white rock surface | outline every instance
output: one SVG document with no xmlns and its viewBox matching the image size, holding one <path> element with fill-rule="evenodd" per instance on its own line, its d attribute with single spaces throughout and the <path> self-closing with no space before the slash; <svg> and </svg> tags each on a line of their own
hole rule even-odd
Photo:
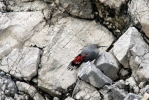
<svg viewBox="0 0 149 100">
<path fill-rule="evenodd" d="M 126 86 L 124 81 L 122 80 L 119 81 L 114 84 L 110 85 L 111 86 L 106 85 L 101 89 L 99 91 L 103 96 L 103 100 L 124 100 L 125 96 L 126 98 L 127 93 L 128 92 L 124 90 L 125 86 Z"/>
<path fill-rule="evenodd" d="M 145 42 L 141 36 L 141 32 L 140 34 L 137 29 L 133 27 L 130 27 L 118 40 L 114 45 L 114 49 L 113 50 L 114 54 L 119 61 L 125 68 L 129 68 L 129 66 L 132 70 L 132 75 L 137 81 L 142 80 L 145 80 L 149 78 L 148 69 L 149 71 L 149 61 L 148 63 L 149 57 L 149 46 Z M 138 79 L 139 77 L 139 80 Z"/>
<path fill-rule="evenodd" d="M 118 78 L 117 74 L 119 70 L 118 64 L 119 65 L 115 57 L 110 53 L 104 51 L 104 53 L 103 51 L 95 61 L 95 66 L 101 70 L 104 74 L 113 80 L 117 79 Z"/>
<path fill-rule="evenodd" d="M 73 97 L 78 100 L 100 100 L 101 98 L 100 93 L 92 86 L 83 81 L 79 80 L 78 80 L 73 92 Z"/>
<path fill-rule="evenodd" d="M 0 2 L 0 12 L 5 12 L 6 8 L 6 7 L 3 2 Z"/>
<path fill-rule="evenodd" d="M 61 4 L 63 8 L 69 13 L 74 16 L 76 16 L 80 18 L 91 19 L 95 18 L 94 17 L 94 14 L 91 12 L 93 12 L 92 5 L 90 0 L 59 0 L 60 4 L 60 6 Z"/>
<path fill-rule="evenodd" d="M 31 78 L 37 74 L 38 65 L 40 60 L 40 49 L 32 47 L 24 47 L 23 49 L 19 49 L 17 48 L 13 49 L 11 53 L 6 57 L 3 58 L 1 62 L 0 69 L 8 73 L 9 73 L 17 78 L 21 79 L 23 78 L 25 80 L 31 80 Z"/>
<path fill-rule="evenodd" d="M 58 97 L 54 97 L 53 100 L 59 100 L 59 98 Z"/>
<path fill-rule="evenodd" d="M 36 89 L 37 88 L 35 88 L 32 86 L 28 84 L 23 82 L 17 81 L 16 84 L 18 88 L 19 91 L 26 93 L 32 97 L 33 97 L 34 100 L 46 100 L 41 96 L 43 95 L 40 95 Z"/>
<path fill-rule="evenodd" d="M 148 29 L 149 25 L 149 19 L 148 21 L 149 17 L 149 4 L 148 6 L 149 2 L 148 0 L 136 0 L 138 1 L 134 0 L 131 0 L 130 4 L 129 2 L 128 10 L 130 13 L 133 20 L 134 18 L 134 21 L 139 21 L 140 25 L 141 23 L 142 29 L 145 33 L 148 38 L 149 38 L 149 27 Z"/>
<path fill-rule="evenodd" d="M 124 76 L 128 75 L 129 72 L 126 70 L 122 68 L 120 71 L 120 73 L 123 77 Z"/>
<path fill-rule="evenodd" d="M 132 77 L 128 77 L 130 78 L 126 79 L 126 83 L 125 84 L 129 85 L 131 89 L 132 88 L 134 91 L 134 93 L 139 93 L 139 87 L 138 87 L 136 82 L 134 78 Z"/>
<path fill-rule="evenodd" d="M 64 100 L 76 100 L 70 97 L 68 97 Z"/>
<path fill-rule="evenodd" d="M 141 97 L 135 94 L 131 93 L 129 93 L 124 100 L 142 100 Z"/>
<path fill-rule="evenodd" d="M 43 37 L 46 41 L 46 47 L 42 50 L 44 50 L 41 62 L 42 67 L 40 71 L 39 69 L 38 85 L 40 88 L 49 93 L 54 95 L 61 95 L 60 91 L 61 91 L 65 90 L 75 82 L 77 78 L 77 72 L 76 70 L 70 71 L 66 70 L 69 63 L 73 60 L 75 56 L 79 54 L 80 50 L 81 49 L 85 46 L 92 43 L 108 46 L 114 41 L 114 37 L 113 36 L 109 31 L 99 24 L 98 24 L 93 21 L 87 21 L 83 20 L 83 21 L 78 19 L 67 17 L 68 18 L 63 18 L 56 23 L 56 24 L 51 26 L 48 30 L 48 33 Z M 99 50 L 102 51 L 106 49 L 107 48 L 103 48 Z M 58 90 L 59 86 L 62 90 Z"/>
<path fill-rule="evenodd" d="M 37 33 L 35 32 L 41 29 L 38 27 L 42 27 L 41 28 L 45 25 L 40 23 L 44 23 L 43 16 L 41 12 L 39 11 L 37 12 L 20 12 L 0 13 L 0 59 L 9 53 L 12 49 L 21 45 L 35 33 Z"/>
<path fill-rule="evenodd" d="M 81 65 L 82 68 L 79 70 L 78 74 L 78 77 L 82 79 L 80 80 L 87 81 L 85 82 L 89 83 L 95 87 L 99 88 L 103 87 L 103 86 L 108 84 L 112 84 L 112 80 L 101 72 L 95 65 L 90 62 L 87 62 Z"/>
<path fill-rule="evenodd" d="M 143 98 L 142 96 L 142 100 L 148 100 L 149 98 L 149 94 L 148 93 L 144 93 Z"/>
<path fill-rule="evenodd" d="M 6 76 L 4 72 L 0 71 L 0 100 L 7 100 L 5 99 L 11 98 L 11 99 L 16 95 L 18 91 L 17 87 L 15 83 L 11 78 L 11 77 L 7 75 Z"/>
<path fill-rule="evenodd" d="M 34 2 L 26 2 L 30 0 L 18 0 L 20 1 L 16 0 L 9 0 L 8 2 L 7 0 L 7 5 L 8 5 L 7 9 L 11 11 L 18 12 L 22 12 L 27 11 L 25 12 L 30 11 L 41 11 L 46 8 L 48 8 L 48 4 L 43 1 L 39 0 L 34 0 Z"/>
<path fill-rule="evenodd" d="M 119 9 L 120 10 L 121 5 L 127 2 L 125 1 L 127 0 L 98 0 L 102 3 L 103 3 L 111 8 Z"/>
</svg>

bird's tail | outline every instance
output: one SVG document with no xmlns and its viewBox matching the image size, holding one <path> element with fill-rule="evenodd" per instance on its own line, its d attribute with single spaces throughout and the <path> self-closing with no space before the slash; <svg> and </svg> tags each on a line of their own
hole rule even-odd
<svg viewBox="0 0 149 100">
<path fill-rule="evenodd" d="M 73 70 L 74 68 L 78 68 L 80 66 L 84 59 L 87 55 L 86 54 L 84 55 L 79 54 L 77 57 L 76 56 L 74 60 L 69 63 L 71 64 L 69 64 L 67 69 L 70 70 L 68 69 Z"/>
<path fill-rule="evenodd" d="M 71 61 L 67 68 L 67 69 L 72 71 L 74 69 L 78 67 L 79 66 L 74 65 L 73 62 L 74 61 Z"/>
</svg>

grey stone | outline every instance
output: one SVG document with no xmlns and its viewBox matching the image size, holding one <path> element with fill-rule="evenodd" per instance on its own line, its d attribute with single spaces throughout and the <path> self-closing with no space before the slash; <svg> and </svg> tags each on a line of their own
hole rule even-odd
<svg viewBox="0 0 149 100">
<path fill-rule="evenodd" d="M 32 47 L 24 47 L 23 49 L 19 49 L 17 48 L 13 49 L 13 50 L 8 56 L 3 58 L 1 62 L 0 69 L 4 71 L 9 73 L 17 78 L 21 79 L 23 78 L 25 80 L 31 80 L 31 78 L 35 76 L 37 73 L 38 66 L 40 59 L 40 49 Z"/>
<path fill-rule="evenodd" d="M 147 0 L 139 0 L 135 1 L 137 0 L 133 0 L 129 3 L 128 10 L 130 12 L 132 19 L 136 19 L 134 21 L 136 20 L 141 24 L 142 28 L 142 29 L 145 33 L 148 38 L 149 36 L 149 27 L 148 29 L 149 25 L 149 19 L 148 21 L 149 17 L 149 5 L 148 7 L 149 1 Z"/>
<path fill-rule="evenodd" d="M 8 99 L 12 100 L 12 99 L 15 95 L 16 93 L 17 95 L 18 89 L 17 91 L 17 87 L 14 81 L 8 76 L 4 74 L 0 74 L 0 100 L 4 100 L 7 99 L 8 100 Z M 3 72 L 1 71 L 0 71 L 1 73 Z"/>
<path fill-rule="evenodd" d="M 138 87 L 136 82 L 134 78 L 133 77 L 129 77 L 131 78 L 126 79 L 126 83 L 125 84 L 129 85 L 131 89 L 132 88 L 134 91 L 134 93 L 139 93 L 139 87 Z"/>
<path fill-rule="evenodd" d="M 108 27 L 108 29 L 112 30 L 114 34 L 116 37 L 120 37 L 123 32 L 122 32 L 123 30 L 128 28 L 130 21 L 130 19 L 126 13 L 127 11 L 127 6 L 126 8 L 128 0 L 95 0 L 94 2 L 96 5 L 98 11 L 99 12 L 95 14 L 100 16 L 99 17 L 102 19 L 102 24 L 107 27 Z"/>
<path fill-rule="evenodd" d="M 143 88 L 145 86 L 145 82 L 140 82 L 139 84 L 139 88 Z"/>
<path fill-rule="evenodd" d="M 22 44 L 41 28 L 43 28 L 45 22 L 43 20 L 43 16 L 41 12 L 39 11 L 35 12 L 16 12 L 2 13 L 2 14 L 0 13 L 0 44 L 0 59 L 6 55 L 8 55 L 13 48 L 17 47 L 22 46 Z M 30 24 L 31 23 L 33 24 Z"/>
<path fill-rule="evenodd" d="M 64 100 L 76 100 L 71 97 L 68 97 Z"/>
<path fill-rule="evenodd" d="M 19 91 L 26 93 L 31 96 L 34 100 L 45 100 L 42 95 L 37 92 L 36 88 L 24 82 L 17 81 L 16 83 Z"/>
<path fill-rule="evenodd" d="M 136 95 L 138 94 L 129 93 L 124 100 L 142 100 L 140 96 Z"/>
<path fill-rule="evenodd" d="M 111 44 L 115 39 L 111 33 L 105 28 L 98 23 L 96 23 L 93 21 L 89 21 L 77 19 L 69 17 L 67 17 L 59 20 L 55 25 L 51 25 L 48 29 L 48 33 L 47 33 L 43 36 L 41 35 L 45 42 L 45 48 L 42 50 L 44 51 L 41 60 L 41 69 L 39 70 L 38 85 L 39 87 L 48 93 L 54 96 L 60 96 L 62 91 L 66 91 L 69 86 L 76 82 L 77 78 L 77 70 L 70 71 L 66 70 L 68 65 L 80 51 L 83 47 L 89 44 L 93 43 L 107 46 L 107 47 L 111 45 Z M 103 51 L 107 48 L 101 48 L 100 51 Z M 103 37 L 107 37 L 106 41 Z"/>
<path fill-rule="evenodd" d="M 113 55 L 107 52 L 102 52 L 99 56 L 95 61 L 95 66 L 101 70 L 104 74 L 113 80 L 117 79 L 118 78 L 117 74 L 119 69 L 117 60 L 116 59 Z"/>
<path fill-rule="evenodd" d="M 6 7 L 3 2 L 0 2 L 0 12 L 5 12 L 6 8 Z"/>
<path fill-rule="evenodd" d="M 144 93 L 148 93 L 149 95 L 149 85 L 148 85 L 144 86 L 144 87 L 140 89 L 140 94 L 143 95 Z"/>
<path fill-rule="evenodd" d="M 6 97 L 5 100 L 15 100 L 11 97 Z"/>
<path fill-rule="evenodd" d="M 94 87 L 83 81 L 79 80 L 78 80 L 76 85 L 73 91 L 73 94 L 72 94 L 75 99 L 80 100 L 100 100 L 101 98 L 100 94 Z"/>
<path fill-rule="evenodd" d="M 33 0 L 32 1 L 34 2 L 27 2 L 30 0 L 18 0 L 20 1 L 16 0 L 10 0 L 6 2 L 7 4 L 7 9 L 11 11 L 18 12 L 20 12 L 27 11 L 25 12 L 30 11 L 35 11 L 33 12 L 37 11 L 41 11 L 46 8 L 48 8 L 48 4 L 46 2 L 38 0 L 33 1 Z"/>
<path fill-rule="evenodd" d="M 20 95 L 22 94 L 15 94 L 14 99 L 15 100 L 28 100 L 29 99 L 28 95 L 24 94 Z"/>
<path fill-rule="evenodd" d="M 60 3 L 65 10 L 72 15 L 75 16 L 82 18 L 93 19 L 94 15 L 92 13 L 92 6 L 90 0 L 60 0 Z"/>
<path fill-rule="evenodd" d="M 109 1 L 105 0 L 98 0 L 102 3 L 104 3 L 104 5 L 109 6 L 111 8 L 113 8 L 119 11 L 120 11 L 120 7 L 124 4 L 126 4 L 126 0 L 107 0 Z"/>
<path fill-rule="evenodd" d="M 53 100 L 59 100 L 59 98 L 58 97 L 54 97 Z"/>
<path fill-rule="evenodd" d="M 149 46 L 145 42 L 141 36 L 141 32 L 140 34 L 137 29 L 133 27 L 130 27 L 118 40 L 114 45 L 114 49 L 113 50 L 115 56 L 118 60 L 125 68 L 129 68 L 129 66 L 132 70 L 132 75 L 135 79 L 136 81 L 137 79 L 137 82 L 141 80 L 145 80 L 149 78 L 148 69 L 147 65 L 148 66 L 149 65 L 148 61 L 149 57 L 149 48 L 148 50 Z"/>
<path fill-rule="evenodd" d="M 123 77 L 124 76 L 128 75 L 129 72 L 126 70 L 122 68 L 120 71 L 120 73 Z"/>
<path fill-rule="evenodd" d="M 120 80 L 122 81 L 117 82 L 114 84 L 109 86 L 107 85 L 105 86 L 101 89 L 99 91 L 103 96 L 103 100 L 124 100 L 124 99 L 128 93 L 126 93 L 128 92 L 124 90 L 125 86 L 126 86 L 124 82 L 125 81 Z"/>
<path fill-rule="evenodd" d="M 142 100 L 148 100 L 149 98 L 149 93 L 144 93 L 144 96 L 143 94 Z"/>
<path fill-rule="evenodd" d="M 97 67 L 96 69 L 96 66 L 90 62 L 87 62 L 81 65 L 82 68 L 78 71 L 78 77 L 82 79 L 80 80 L 83 80 L 89 83 L 95 87 L 100 88 L 107 84 L 112 84 L 112 80 L 108 77 L 103 74 Z"/>
</svg>

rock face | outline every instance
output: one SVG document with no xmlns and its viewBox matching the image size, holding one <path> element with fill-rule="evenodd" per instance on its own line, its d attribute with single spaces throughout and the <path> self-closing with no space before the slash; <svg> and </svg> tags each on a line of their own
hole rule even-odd
<svg viewBox="0 0 149 100">
<path fill-rule="evenodd" d="M 149 45 L 145 42 L 149 42 L 149 29 L 148 27 L 149 1 L 147 0 L 76 0 L 0 0 L 0 100 L 145 100 L 149 99 L 149 72 Z M 100 46 L 107 46 L 104 48 L 99 48 L 99 57 L 91 62 L 82 63 L 80 67 L 71 71 L 66 69 L 70 62 L 80 53 L 82 48 L 90 44 L 96 44 Z"/>
<path fill-rule="evenodd" d="M 21 45 L 28 39 L 37 31 L 40 26 L 41 28 L 45 25 L 41 23 L 43 22 L 44 24 L 43 17 L 43 16 L 41 12 L 40 11 L 36 12 L 22 12 L 14 13 L 16 12 L 7 13 L 3 13 L 1 14 L 0 12 L 0 26 L 1 24 L 0 29 L 0 46 L 1 44 L 0 51 L 0 59 L 9 53 L 12 49 Z M 33 24 L 30 24 L 31 23 Z"/>
<path fill-rule="evenodd" d="M 7 98 L 12 98 L 16 95 L 18 90 L 17 91 L 17 87 L 15 83 L 11 78 L 10 76 L 5 75 L 5 73 L 1 71 L 0 72 L 0 100 L 5 100 Z"/>
<path fill-rule="evenodd" d="M 41 96 L 43 95 L 40 95 L 36 89 L 32 86 L 29 85 L 29 84 L 22 82 L 17 81 L 16 83 L 19 91 L 26 93 L 29 95 L 31 96 L 29 97 L 31 97 L 35 100 L 43 100 L 45 99 Z"/>
<path fill-rule="evenodd" d="M 149 62 L 148 64 L 149 56 L 148 52 L 149 48 L 147 44 L 146 44 L 141 36 L 141 32 L 140 34 L 137 29 L 133 27 L 130 27 L 119 39 L 114 45 L 114 49 L 113 50 L 114 54 L 119 61 L 125 68 L 129 68 L 129 66 L 132 70 L 132 76 L 134 76 L 137 81 L 139 81 L 138 78 L 141 80 L 144 80 L 149 78 L 149 76 L 147 72 L 148 70 Z"/>
<path fill-rule="evenodd" d="M 113 80 L 117 79 L 118 78 L 117 74 L 119 69 L 117 60 L 116 59 L 113 55 L 107 52 L 102 52 L 96 60 L 95 62 L 95 66 L 101 70 L 104 74 Z"/>
<path fill-rule="evenodd" d="M 6 9 L 6 7 L 3 2 L 0 2 L 0 12 L 4 12 Z"/>
<path fill-rule="evenodd" d="M 127 8 L 127 4 L 128 0 L 97 0 L 94 2 L 97 8 L 96 8 L 98 12 L 98 13 L 95 15 L 99 17 L 100 22 L 113 32 L 116 37 L 119 37 L 122 33 L 124 31 L 128 28 L 130 22 L 130 18 L 128 17 Z"/>
<path fill-rule="evenodd" d="M 131 93 L 129 93 L 124 100 L 141 100 L 141 96 L 140 98 L 138 95 Z"/>
<path fill-rule="evenodd" d="M 126 3 L 126 0 L 108 0 L 110 1 L 104 0 L 98 0 L 102 3 L 103 3 L 111 8 L 119 9 L 120 11 L 120 7 L 122 6 L 122 4 Z"/>
<path fill-rule="evenodd" d="M 149 39 L 149 27 L 148 29 L 149 25 L 148 23 L 149 23 L 148 19 L 149 17 L 149 6 L 148 5 L 149 1 L 147 0 L 139 0 L 135 1 L 137 0 L 132 0 L 129 4 L 129 8 L 128 9 L 131 15 L 132 19 L 134 19 L 134 22 L 136 22 L 136 25 L 138 21 L 141 25 L 142 26 L 142 30 L 146 33 L 145 34 Z"/>
<path fill-rule="evenodd" d="M 82 65 L 82 69 L 78 72 L 78 77 L 82 78 L 80 79 L 83 80 L 89 83 L 98 88 L 100 88 L 107 84 L 112 84 L 112 80 L 108 77 L 103 74 L 99 69 L 97 69 L 95 65 L 90 62 L 88 62 Z"/>
<path fill-rule="evenodd" d="M 68 64 L 73 60 L 75 56 L 79 54 L 80 50 L 81 49 L 88 44 L 93 43 L 109 46 L 114 40 L 114 38 L 108 30 L 98 24 L 97 24 L 93 21 L 91 22 L 78 20 L 73 18 L 68 17 L 62 19 L 54 25 L 49 28 L 48 32 L 44 38 L 45 38 L 48 44 L 46 45 L 49 45 L 45 48 L 44 49 L 43 55 L 41 59 L 41 63 L 42 67 L 39 71 L 38 84 L 40 88 L 46 91 L 51 94 L 51 93 L 55 96 L 61 95 L 60 91 L 64 91 L 65 90 L 69 87 L 76 81 L 77 77 L 77 71 L 68 71 L 67 68 Z M 108 40 L 110 41 L 106 41 L 103 37 L 109 37 Z M 101 51 L 107 48 L 103 48 L 99 50 Z M 86 27 L 83 26 L 86 25 Z"/>
<path fill-rule="evenodd" d="M 24 47 L 23 49 L 19 49 L 17 48 L 13 49 L 11 53 L 6 57 L 3 58 L 1 62 L 0 69 L 8 73 L 9 73 L 17 78 L 27 80 L 31 80 L 31 78 L 35 76 L 37 73 L 38 66 L 40 59 L 40 50 L 38 48 L 28 47 Z"/>
<path fill-rule="evenodd" d="M 94 87 L 90 85 L 83 81 L 79 80 L 78 82 L 77 80 L 77 83 L 73 91 L 73 97 L 78 100 L 100 100 L 101 99 L 100 94 Z"/>
<path fill-rule="evenodd" d="M 94 15 L 92 13 L 92 8 L 90 0 L 60 0 L 60 3 L 65 10 L 69 13 L 74 16 L 81 17 L 79 18 L 93 19 Z"/>
<path fill-rule="evenodd" d="M 10 0 L 5 3 L 8 5 L 10 5 L 6 8 L 10 11 L 20 12 L 23 11 L 21 12 L 26 11 L 40 11 L 46 8 L 47 6 L 48 8 L 48 4 L 43 1 L 39 1 L 37 0 L 36 2 L 36 0 L 33 2 L 27 2 L 32 0 L 27 0 L 29 1 L 25 0 L 18 0 L 20 1 L 16 0 Z"/>
<path fill-rule="evenodd" d="M 102 95 L 104 100 L 124 100 L 125 96 L 126 98 L 127 93 L 124 89 L 126 86 L 124 82 L 125 81 L 119 80 L 121 81 L 117 82 L 114 84 L 110 86 L 107 86 L 107 85 L 103 87 L 104 88 L 99 91 Z"/>
</svg>

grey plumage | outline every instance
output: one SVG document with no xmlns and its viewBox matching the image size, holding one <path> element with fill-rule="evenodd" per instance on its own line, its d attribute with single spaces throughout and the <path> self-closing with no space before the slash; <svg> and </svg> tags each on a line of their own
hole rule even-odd
<svg viewBox="0 0 149 100">
<path fill-rule="evenodd" d="M 107 47 L 105 46 L 99 46 L 96 44 L 91 44 L 83 48 L 80 54 L 72 61 L 71 62 L 68 67 L 68 69 L 72 69 L 71 70 L 75 67 L 79 67 L 82 62 L 92 61 L 98 57 L 99 53 L 99 48 L 102 47 Z"/>
</svg>

